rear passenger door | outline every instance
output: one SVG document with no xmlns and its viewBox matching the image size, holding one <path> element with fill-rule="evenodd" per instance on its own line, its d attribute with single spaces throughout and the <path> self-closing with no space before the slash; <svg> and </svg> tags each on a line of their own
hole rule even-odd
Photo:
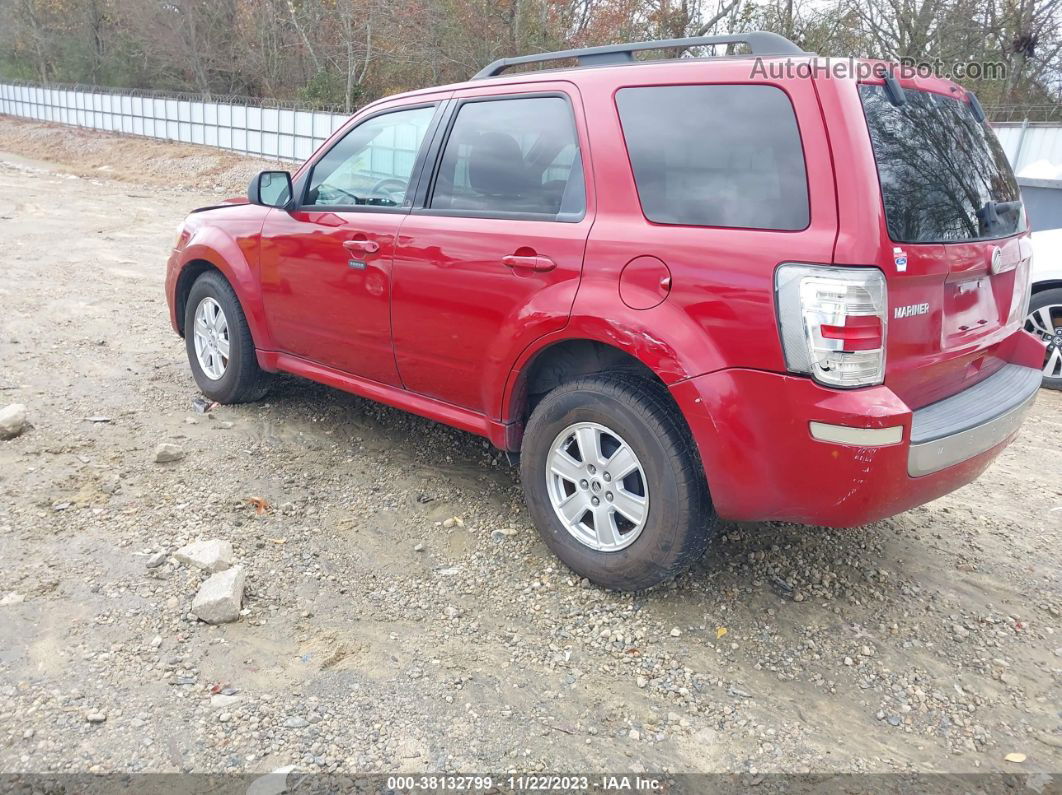
<svg viewBox="0 0 1062 795">
<path fill-rule="evenodd" d="M 467 90 L 456 93 L 435 146 L 436 164 L 419 204 L 403 222 L 393 260 L 392 331 L 399 372 L 406 389 L 483 413 L 496 414 L 501 386 L 516 354 L 537 337 L 565 326 L 575 297 L 593 213 L 586 181 L 586 145 L 578 94 L 568 83 L 537 84 L 531 92 L 527 86 Z"/>
</svg>

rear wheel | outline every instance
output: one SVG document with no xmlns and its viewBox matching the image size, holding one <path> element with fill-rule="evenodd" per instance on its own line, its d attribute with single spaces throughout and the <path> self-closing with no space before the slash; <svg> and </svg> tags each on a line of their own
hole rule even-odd
<svg viewBox="0 0 1062 795">
<path fill-rule="evenodd" d="M 268 389 L 272 375 L 259 367 L 249 327 L 234 290 L 220 273 L 208 271 L 198 277 L 190 290 L 186 304 L 184 330 L 187 353 L 195 381 L 205 396 L 224 404 L 252 402 L 264 397 Z"/>
<path fill-rule="evenodd" d="M 1036 293 L 1032 296 L 1025 329 L 1043 339 L 1047 344 L 1043 369 L 1043 387 L 1062 390 L 1062 288 L 1055 288 Z"/>
<path fill-rule="evenodd" d="M 536 406 L 525 431 L 521 454 L 521 476 L 530 511 L 544 542 L 570 569 L 600 585 L 620 590 L 638 590 L 658 584 L 685 570 L 703 554 L 715 520 L 701 464 L 685 424 L 662 386 L 638 377 L 614 375 L 589 376 L 554 389 Z"/>
</svg>

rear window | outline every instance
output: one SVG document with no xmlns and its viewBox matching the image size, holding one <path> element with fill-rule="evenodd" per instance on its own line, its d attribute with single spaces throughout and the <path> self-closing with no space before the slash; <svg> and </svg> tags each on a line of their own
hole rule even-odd
<svg viewBox="0 0 1062 795">
<path fill-rule="evenodd" d="M 890 239 L 897 242 L 920 243 L 982 240 L 1003 237 L 1024 231 L 1025 223 L 1021 208 L 1019 188 L 1001 145 L 986 123 L 978 122 L 967 102 L 930 92 L 905 90 L 906 102 L 898 107 L 890 102 L 882 85 L 861 85 L 859 89 L 875 156 Z"/>
<path fill-rule="evenodd" d="M 803 230 L 810 222 L 805 162 L 795 115 L 789 97 L 777 87 L 761 85 L 693 85 L 624 88 L 618 91 L 616 100 L 643 213 L 651 221 L 665 224 L 782 230 Z"/>
</svg>

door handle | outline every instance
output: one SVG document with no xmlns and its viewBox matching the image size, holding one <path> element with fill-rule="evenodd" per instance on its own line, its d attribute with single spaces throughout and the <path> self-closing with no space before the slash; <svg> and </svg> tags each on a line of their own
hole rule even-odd
<svg viewBox="0 0 1062 795">
<path fill-rule="evenodd" d="M 349 240 L 342 243 L 343 247 L 353 253 L 365 253 L 369 254 L 378 252 L 380 246 L 376 241 L 358 239 L 356 240 Z"/>
<path fill-rule="evenodd" d="M 545 272 L 553 270 L 557 264 L 551 259 L 547 257 L 539 255 L 514 255 L 503 256 L 502 263 L 506 266 L 513 269 L 525 269 L 540 272 Z"/>
</svg>

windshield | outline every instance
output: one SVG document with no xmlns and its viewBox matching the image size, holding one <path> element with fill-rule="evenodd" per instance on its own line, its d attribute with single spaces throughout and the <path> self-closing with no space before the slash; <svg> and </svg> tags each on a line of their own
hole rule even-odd
<svg viewBox="0 0 1062 795">
<path fill-rule="evenodd" d="M 861 85 L 859 89 L 877 164 L 889 234 L 893 241 L 911 243 L 952 242 L 1000 238 L 1024 231 L 1025 221 L 1021 206 L 1019 189 L 1002 147 L 986 123 L 978 122 L 967 102 L 934 93 L 907 89 L 905 104 L 896 107 L 889 100 L 882 85 Z"/>
</svg>

